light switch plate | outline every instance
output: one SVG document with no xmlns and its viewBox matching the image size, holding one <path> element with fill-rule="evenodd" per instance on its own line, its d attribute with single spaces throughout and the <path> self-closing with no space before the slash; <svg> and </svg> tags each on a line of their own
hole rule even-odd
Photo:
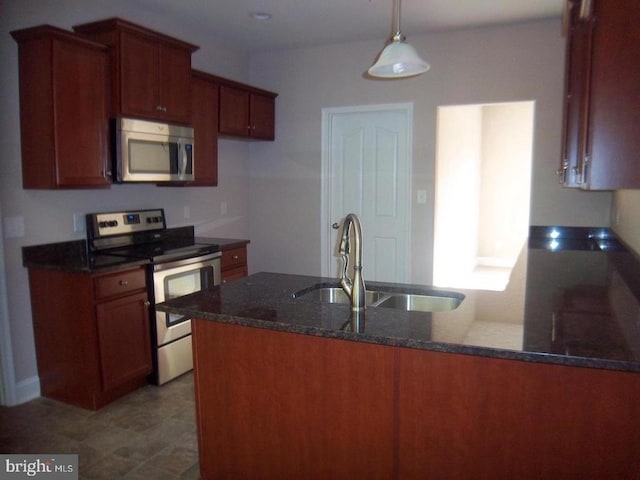
<svg viewBox="0 0 640 480">
<path fill-rule="evenodd" d="M 16 238 L 23 237 L 25 233 L 25 225 L 23 216 L 16 216 L 12 217 L 5 217 L 3 221 L 4 235 L 8 238 Z"/>
<path fill-rule="evenodd" d="M 426 204 L 427 200 L 427 191 L 425 190 L 417 190 L 417 203 L 420 204 Z"/>
</svg>

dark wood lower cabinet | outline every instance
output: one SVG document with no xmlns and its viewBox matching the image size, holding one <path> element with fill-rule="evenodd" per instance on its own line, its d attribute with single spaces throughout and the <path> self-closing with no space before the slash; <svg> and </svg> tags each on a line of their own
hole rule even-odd
<svg viewBox="0 0 640 480">
<path fill-rule="evenodd" d="M 195 374 L 201 479 L 272 479 L 276 478 L 335 479 L 477 479 L 518 478 L 635 479 L 640 468 L 640 374 L 407 349 L 194 320 Z"/>
<path fill-rule="evenodd" d="M 225 283 L 231 282 L 247 276 L 248 274 L 247 245 L 226 250 L 222 250 L 221 264 L 222 282 Z"/>
<path fill-rule="evenodd" d="M 147 383 L 147 376 L 152 372 L 149 317 L 144 268 L 138 268 L 101 274 L 94 274 L 30 268 L 29 277 L 35 341 L 39 376 L 42 395 L 89 409 L 97 409 L 125 394 Z"/>
</svg>

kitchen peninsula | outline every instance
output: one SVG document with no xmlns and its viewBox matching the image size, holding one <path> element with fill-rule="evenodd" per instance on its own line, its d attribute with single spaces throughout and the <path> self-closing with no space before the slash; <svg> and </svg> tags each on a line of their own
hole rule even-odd
<svg viewBox="0 0 640 480">
<path fill-rule="evenodd" d="M 637 260 L 607 231 L 599 229 L 555 229 L 535 226 L 504 292 L 460 290 L 466 297 L 456 310 L 427 313 L 376 307 L 368 307 L 363 332 L 349 332 L 349 305 L 317 301 L 312 295 L 293 298 L 293 293 L 331 279 L 291 275 L 259 273 L 233 283 L 173 300 L 157 307 L 194 317 L 194 360 L 201 475 L 203 479 L 228 478 L 531 478 L 636 478 L 640 465 L 640 377 L 639 272 Z M 366 283 L 369 289 L 430 293 L 426 287 Z M 502 318 L 495 323 L 479 317 L 489 303 L 502 307 Z M 517 270 L 524 278 L 518 288 Z"/>
</svg>

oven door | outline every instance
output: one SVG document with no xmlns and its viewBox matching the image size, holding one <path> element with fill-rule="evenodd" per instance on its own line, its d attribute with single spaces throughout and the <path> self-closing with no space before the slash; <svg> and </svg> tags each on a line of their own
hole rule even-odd
<svg viewBox="0 0 640 480">
<path fill-rule="evenodd" d="M 204 256 L 167 263 L 154 264 L 153 278 L 155 303 L 160 303 L 167 300 L 199 291 L 220 283 L 221 279 L 220 264 L 220 252 Z M 190 319 L 181 315 L 155 311 L 156 346 L 160 346 L 190 334 L 191 330 L 191 324 Z"/>
</svg>

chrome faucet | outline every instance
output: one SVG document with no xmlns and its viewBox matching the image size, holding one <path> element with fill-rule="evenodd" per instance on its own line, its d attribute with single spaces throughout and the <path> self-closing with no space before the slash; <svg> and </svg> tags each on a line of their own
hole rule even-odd
<svg viewBox="0 0 640 480">
<path fill-rule="evenodd" d="M 339 248 L 339 253 L 342 257 L 343 265 L 340 281 L 340 284 L 350 300 L 352 313 L 358 315 L 364 313 L 365 309 L 365 285 L 362 273 L 362 228 L 358 217 L 355 214 L 351 213 L 344 218 L 342 226 L 342 236 Z M 348 268 L 350 248 L 353 243 L 355 250 L 354 257 L 353 276 L 352 280 L 348 276 Z M 353 228 L 353 239 L 351 239 L 350 232 L 352 226 Z"/>
</svg>

